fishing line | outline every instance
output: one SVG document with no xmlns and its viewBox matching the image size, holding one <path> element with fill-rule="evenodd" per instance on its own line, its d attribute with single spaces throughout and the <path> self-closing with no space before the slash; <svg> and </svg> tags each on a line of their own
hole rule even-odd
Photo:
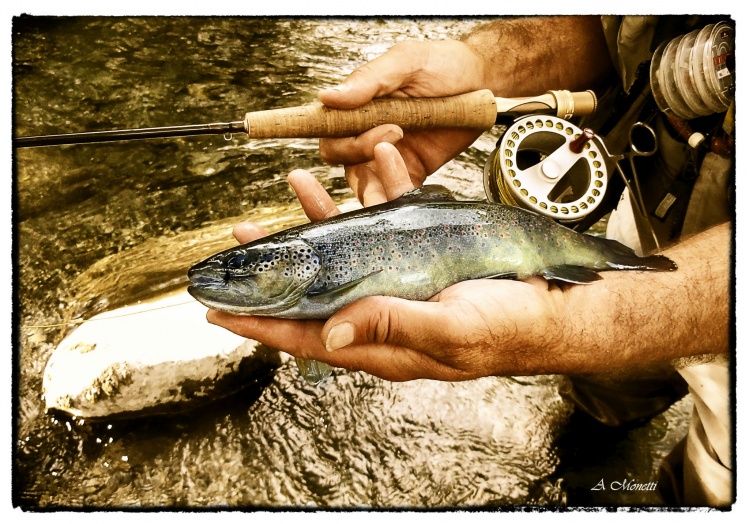
<svg viewBox="0 0 749 524">
<path fill-rule="evenodd" d="M 732 73 L 735 63 L 735 28 L 727 22 L 714 23 L 662 43 L 654 52 L 650 69 L 650 82 L 655 100 L 660 110 L 667 114 L 672 113 L 682 119 L 687 120 L 727 111 L 734 99 L 734 82 Z"/>
<path fill-rule="evenodd" d="M 195 300 L 185 301 L 185 302 L 157 307 L 149 309 L 105 317 L 103 318 L 77 319 L 61 323 L 33 325 L 26 325 L 20 326 L 25 329 L 36 328 L 44 328 L 65 327 L 63 326 L 82 324 L 88 322 L 108 320 L 116 319 L 136 315 L 183 305 L 194 304 Z"/>
</svg>

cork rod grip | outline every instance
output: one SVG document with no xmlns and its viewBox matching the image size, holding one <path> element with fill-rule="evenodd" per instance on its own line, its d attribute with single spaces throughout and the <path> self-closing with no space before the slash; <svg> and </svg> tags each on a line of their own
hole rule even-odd
<svg viewBox="0 0 749 524">
<path fill-rule="evenodd" d="M 244 123 L 245 129 L 250 138 L 317 138 L 354 136 L 380 125 L 390 123 L 408 130 L 455 127 L 488 130 L 494 125 L 497 114 L 495 98 L 490 90 L 482 90 L 455 96 L 438 98 L 389 98 L 377 99 L 357 108 L 349 110 L 332 109 L 318 103 L 303 106 L 246 113 Z"/>
</svg>

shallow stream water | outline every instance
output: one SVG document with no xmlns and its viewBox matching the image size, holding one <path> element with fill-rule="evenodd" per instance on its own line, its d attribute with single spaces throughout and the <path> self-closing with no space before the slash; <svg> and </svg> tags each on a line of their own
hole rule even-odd
<svg viewBox="0 0 749 524">
<path fill-rule="evenodd" d="M 181 270 L 159 268 L 166 259 L 187 271 L 179 256 L 207 228 L 225 224 L 228 238 L 232 224 L 252 212 L 284 213 L 296 200 L 284 177 L 294 168 L 309 168 L 337 199 L 351 198 L 341 168 L 327 166 L 319 159 L 316 140 L 254 140 L 217 136 L 16 150 L 14 157 L 15 289 L 15 374 L 13 493 L 15 503 L 28 510 L 68 507 L 490 507 L 512 505 L 660 504 L 655 492 L 591 492 L 600 478 L 652 481 L 660 460 L 685 432 L 690 403 L 684 400 L 646 425 L 630 431 L 601 429 L 576 421 L 570 404 L 558 395 L 559 377 L 491 378 L 455 384 L 426 381 L 392 384 L 362 373 L 338 371 L 320 387 L 306 384 L 289 358 L 266 378 L 231 397 L 183 415 L 94 423 L 45 414 L 41 393 L 42 373 L 49 356 L 70 329 L 28 327 L 61 322 L 127 304 L 185 282 Z M 481 20 L 430 19 L 94 18 L 21 17 L 13 23 L 14 132 L 15 136 L 240 120 L 246 111 L 298 105 L 313 101 L 319 89 L 337 83 L 357 67 L 403 39 L 438 39 L 460 36 Z M 433 177 L 466 199 L 482 199 L 481 171 L 498 134 L 487 133 L 470 149 Z M 121 259 L 140 272 L 138 286 L 116 274 L 91 270 L 98 261 Z"/>
</svg>

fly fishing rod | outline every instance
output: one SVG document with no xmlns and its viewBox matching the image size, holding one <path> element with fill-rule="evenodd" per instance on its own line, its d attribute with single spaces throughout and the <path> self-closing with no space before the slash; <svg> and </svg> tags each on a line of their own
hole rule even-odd
<svg viewBox="0 0 749 524">
<path fill-rule="evenodd" d="M 438 128 L 466 128 L 486 131 L 497 123 L 529 115 L 552 115 L 563 119 L 590 114 L 595 110 L 597 102 L 593 91 L 575 92 L 564 90 L 551 91 L 535 97 L 515 98 L 495 97 L 489 89 L 454 96 L 431 98 L 388 98 L 376 99 L 355 109 L 332 109 L 319 102 L 295 107 L 249 112 L 242 121 L 162 127 L 102 131 L 19 137 L 13 139 L 14 148 L 21 148 L 202 135 L 245 133 L 251 138 L 331 138 L 357 135 L 382 124 L 396 124 L 406 130 L 420 130 Z"/>
</svg>

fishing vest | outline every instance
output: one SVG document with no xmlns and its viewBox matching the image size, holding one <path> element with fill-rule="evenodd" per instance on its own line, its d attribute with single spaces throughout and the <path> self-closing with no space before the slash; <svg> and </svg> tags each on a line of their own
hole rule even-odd
<svg viewBox="0 0 749 524">
<path fill-rule="evenodd" d="M 725 18 L 710 19 L 693 16 L 602 16 L 602 22 L 612 60 L 621 80 L 621 85 L 613 86 L 602 95 L 598 122 L 592 123 L 603 137 L 609 150 L 616 153 L 627 151 L 630 127 L 637 121 L 649 121 L 656 132 L 658 151 L 651 157 L 641 157 L 636 159 L 639 178 L 646 207 L 662 248 L 731 219 L 733 215 L 734 185 L 734 154 L 731 149 L 711 148 L 692 148 L 659 110 L 650 93 L 649 78 L 650 60 L 655 49 L 660 43 Z M 695 132 L 713 133 L 719 127 L 726 136 L 733 134 L 733 106 L 725 113 L 690 121 Z M 621 240 L 632 247 L 640 248 L 640 236 L 629 232 Z M 617 226 L 615 213 L 609 234 L 613 234 Z M 629 196 L 625 190 L 622 198 L 626 201 Z"/>
<path fill-rule="evenodd" d="M 731 219 L 734 213 L 734 153 L 731 149 L 690 147 L 658 109 L 649 93 L 649 63 L 655 49 L 662 42 L 729 17 L 713 19 L 694 16 L 602 16 L 602 22 L 612 61 L 621 79 L 621 85 L 613 87 L 601 97 L 602 114 L 616 115 L 616 121 L 598 122 L 604 129 L 604 139 L 611 152 L 624 152 L 628 146 L 629 128 L 635 121 L 648 119 L 656 130 L 659 151 L 652 157 L 637 159 L 637 169 L 647 210 L 662 248 Z M 664 483 L 668 502 L 690 505 L 727 506 L 733 498 L 729 364 L 727 359 L 718 357 L 695 363 L 685 361 L 674 364 L 687 383 L 694 402 L 693 414 L 688 434 L 664 462 L 658 483 Z M 641 227 L 632 227 L 636 220 L 629 204 L 628 192 L 624 191 L 618 206 L 609 219 L 607 234 L 641 252 Z M 725 113 L 690 122 L 699 131 L 701 126 L 722 130 L 724 135 L 733 134 L 733 106 Z"/>
</svg>

